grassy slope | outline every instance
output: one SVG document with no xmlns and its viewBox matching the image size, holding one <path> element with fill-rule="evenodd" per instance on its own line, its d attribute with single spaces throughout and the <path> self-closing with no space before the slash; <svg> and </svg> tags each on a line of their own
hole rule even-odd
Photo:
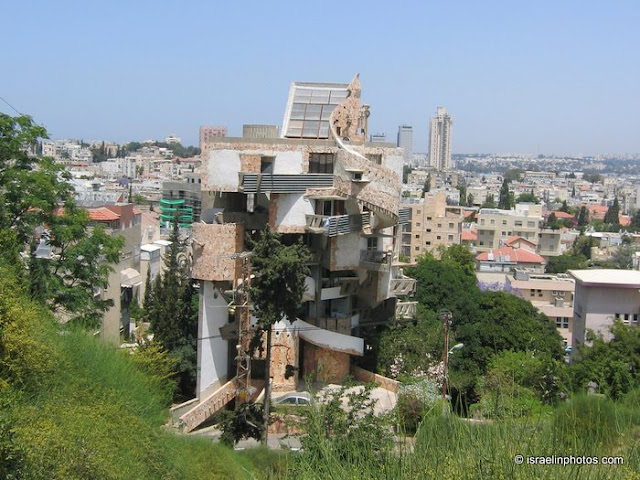
<svg viewBox="0 0 640 480">
<path fill-rule="evenodd" d="M 0 419 L 3 429 L 0 435 L 0 476 L 10 478 L 119 479 L 145 479 L 254 478 L 251 460 L 228 449 L 204 440 L 176 435 L 165 430 L 163 425 L 167 417 L 167 409 L 158 383 L 138 370 L 125 354 L 79 331 L 61 335 L 49 313 L 25 299 L 16 283 L 0 274 Z"/>
</svg>

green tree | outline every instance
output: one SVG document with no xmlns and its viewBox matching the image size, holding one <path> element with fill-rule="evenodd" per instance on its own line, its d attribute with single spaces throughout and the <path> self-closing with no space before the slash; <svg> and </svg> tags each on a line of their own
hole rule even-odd
<svg viewBox="0 0 640 480">
<path fill-rule="evenodd" d="M 496 206 L 495 199 L 493 194 L 487 194 L 486 197 L 485 201 L 481 206 L 481 208 L 496 208 Z"/>
<path fill-rule="evenodd" d="M 605 214 L 603 221 L 603 223 L 610 225 L 619 225 L 619 215 L 620 209 L 619 202 L 616 196 L 613 203 L 609 208 Z"/>
<path fill-rule="evenodd" d="M 158 341 L 175 361 L 178 380 L 177 396 L 181 398 L 191 398 L 194 394 L 196 383 L 198 308 L 197 302 L 198 296 L 189 275 L 188 264 L 182 260 L 185 253 L 185 247 L 180 238 L 178 219 L 174 216 L 172 233 L 169 238 L 170 244 L 165 257 L 165 270 L 162 277 L 158 276 L 153 284 L 152 304 L 149 308 L 145 305 L 150 323 L 151 330 L 154 334 L 154 341 Z"/>
<path fill-rule="evenodd" d="M 75 205 L 69 174 L 49 158 L 37 158 L 29 153 L 39 138 L 48 138 L 44 128 L 33 124 L 32 118 L 25 116 L 11 117 L 0 113 L 0 244 L 3 248 L 5 261 L 11 263 L 15 271 L 25 269 L 27 285 L 34 299 L 51 304 L 56 309 L 64 312 L 72 319 L 92 327 L 98 325 L 101 315 L 113 303 L 94 296 L 93 289 L 107 287 L 110 264 L 119 261 L 122 239 L 112 237 L 99 228 L 90 229 L 87 212 Z M 47 259 L 36 257 L 35 229 L 45 230 L 41 238 L 51 246 L 52 255 Z M 16 253 L 24 250 L 29 254 L 24 264 Z"/>
<path fill-rule="evenodd" d="M 589 224 L 589 213 L 588 209 L 584 206 L 583 205 L 580 209 L 578 216 L 578 226 L 581 227 L 585 226 Z"/>
<path fill-rule="evenodd" d="M 517 203 L 538 203 L 538 200 L 536 196 L 532 193 L 522 193 L 517 197 L 516 202 Z"/>
<path fill-rule="evenodd" d="M 102 316 L 113 304 L 113 300 L 103 298 L 94 294 L 94 289 L 106 289 L 108 285 L 108 278 L 113 269 L 111 265 L 119 261 L 124 240 L 122 236 L 111 236 L 100 226 L 88 228 L 88 215 L 85 210 L 77 207 L 68 201 L 65 208 L 48 220 L 49 240 L 53 254 L 49 259 L 37 259 L 46 270 L 46 279 L 37 278 L 32 271 L 29 276 L 32 295 L 37 299 L 38 293 L 34 287 L 45 281 L 48 300 L 54 309 L 69 315 L 75 321 L 92 328 L 99 326 Z"/>
<path fill-rule="evenodd" d="M 467 196 L 466 206 L 468 207 L 472 207 L 474 202 L 474 198 L 473 194 L 469 193 Z"/>
<path fill-rule="evenodd" d="M 264 442 L 268 437 L 267 427 L 269 419 L 270 395 L 270 382 L 271 338 L 272 326 L 284 318 L 295 321 L 300 307 L 302 297 L 306 289 L 305 278 L 310 273 L 306 263 L 311 258 L 308 248 L 300 242 L 292 245 L 283 244 L 280 236 L 265 229 L 260 234 L 258 239 L 251 244 L 252 253 L 250 260 L 255 277 L 252 281 L 249 291 L 250 298 L 258 321 L 259 329 L 266 332 L 266 338 L 265 379 L 266 377 L 264 412 Z"/>
<path fill-rule="evenodd" d="M 591 183 L 602 183 L 603 179 L 602 175 L 597 173 L 584 173 L 582 179 Z"/>
<path fill-rule="evenodd" d="M 579 350 L 580 356 L 570 367 L 570 376 L 575 391 L 585 391 L 590 382 L 597 383 L 599 392 L 607 395 L 616 400 L 634 388 L 640 386 L 640 329 L 623 325 L 620 320 L 616 320 L 610 330 L 613 336 L 610 341 L 606 341 L 601 335 L 596 335 L 592 332 L 588 332 L 587 339 L 591 345 L 580 345 Z"/>
<path fill-rule="evenodd" d="M 460 196 L 459 205 L 466 205 L 467 201 L 467 193 L 466 186 L 462 185 L 458 185 L 457 189 L 459 190 Z"/>
<path fill-rule="evenodd" d="M 509 183 L 507 179 L 508 178 L 504 178 L 502 186 L 500 192 L 499 199 L 498 208 L 506 210 L 510 210 L 513 206 L 513 195 L 511 191 L 510 193 L 509 187 Z"/>
<path fill-rule="evenodd" d="M 408 182 L 408 175 L 412 172 L 412 168 L 408 165 L 403 165 L 403 176 L 402 180 L 403 184 L 409 183 Z"/>
<path fill-rule="evenodd" d="M 515 181 L 519 181 L 522 180 L 524 174 L 524 170 L 516 168 L 517 169 L 510 169 L 506 171 L 503 177 L 507 182 Z"/>
<path fill-rule="evenodd" d="M 558 273 L 565 273 L 569 270 L 578 269 L 583 269 L 587 267 L 587 258 L 581 254 L 573 252 L 566 252 L 561 255 L 549 257 L 546 268 L 546 272 L 555 274 Z"/>
<path fill-rule="evenodd" d="M 637 229 L 640 229 L 640 209 L 638 209 L 633 213 L 630 224 Z"/>
</svg>

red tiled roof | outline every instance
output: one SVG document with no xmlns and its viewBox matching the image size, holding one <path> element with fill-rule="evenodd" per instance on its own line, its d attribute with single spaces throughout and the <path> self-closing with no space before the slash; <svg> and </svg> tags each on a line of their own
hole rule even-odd
<svg viewBox="0 0 640 480">
<path fill-rule="evenodd" d="M 473 210 L 465 210 L 464 212 L 463 210 L 464 217 L 467 218 L 470 216 L 474 215 L 476 212 Z"/>
<path fill-rule="evenodd" d="M 544 258 L 537 254 L 523 249 L 515 249 L 511 247 L 503 247 L 503 248 L 489 252 L 485 252 L 478 255 L 476 259 L 480 261 L 498 261 L 501 255 L 503 259 L 509 255 L 510 261 L 518 263 L 525 263 L 544 264 L 545 262 Z M 489 260 L 489 253 L 493 253 L 493 260 Z"/>
<path fill-rule="evenodd" d="M 138 215 L 138 214 L 142 214 L 143 213 L 139 210 L 135 208 L 133 208 L 133 214 Z"/>
<path fill-rule="evenodd" d="M 461 233 L 461 240 L 462 242 L 467 241 L 477 241 L 477 231 L 463 229 Z"/>
<path fill-rule="evenodd" d="M 520 236 L 510 236 L 505 242 L 506 245 L 509 246 L 519 241 L 528 243 L 529 245 L 533 246 L 537 245 L 536 244 Z"/>
<path fill-rule="evenodd" d="M 596 212 L 604 214 L 608 211 L 609 207 L 608 206 L 596 205 L 591 205 L 587 206 L 587 208 L 591 213 Z"/>
<path fill-rule="evenodd" d="M 623 215 L 619 215 L 619 224 L 624 227 L 627 226 L 629 226 L 631 222 L 631 217 L 629 216 Z"/>
<path fill-rule="evenodd" d="M 573 219 L 574 217 L 575 216 L 571 214 L 566 212 L 560 211 L 553 211 L 552 213 L 559 219 Z"/>
<path fill-rule="evenodd" d="M 120 216 L 112 211 L 104 207 L 92 209 L 87 209 L 90 219 L 94 221 L 112 221 L 119 220 Z"/>
</svg>

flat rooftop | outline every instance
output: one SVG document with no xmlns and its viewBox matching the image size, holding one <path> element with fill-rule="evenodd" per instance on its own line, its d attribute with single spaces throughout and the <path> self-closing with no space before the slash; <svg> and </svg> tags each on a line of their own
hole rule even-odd
<svg viewBox="0 0 640 480">
<path fill-rule="evenodd" d="M 580 283 L 589 286 L 628 288 L 633 288 L 640 289 L 640 271 L 632 270 L 602 269 L 592 269 L 590 270 L 570 270 L 567 272 Z"/>
</svg>

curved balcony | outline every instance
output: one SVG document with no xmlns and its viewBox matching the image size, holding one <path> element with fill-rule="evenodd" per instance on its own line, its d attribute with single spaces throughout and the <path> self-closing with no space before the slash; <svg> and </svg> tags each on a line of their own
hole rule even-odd
<svg viewBox="0 0 640 480">
<path fill-rule="evenodd" d="M 306 227 L 309 232 L 319 234 L 323 234 L 332 237 L 339 235 L 347 234 L 355 232 L 359 232 L 366 226 L 370 225 L 370 212 L 353 215 L 339 215 L 335 216 L 315 215 L 306 215 Z"/>
</svg>

